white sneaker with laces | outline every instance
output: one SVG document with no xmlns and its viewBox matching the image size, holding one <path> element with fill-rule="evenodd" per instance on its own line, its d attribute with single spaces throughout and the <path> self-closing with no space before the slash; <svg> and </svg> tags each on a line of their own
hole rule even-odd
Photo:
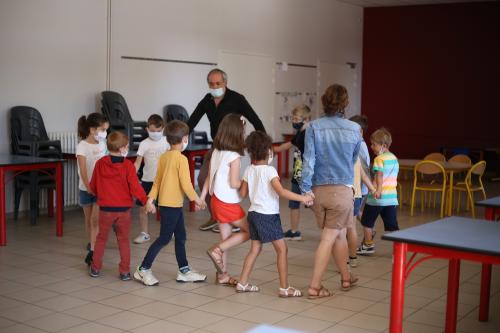
<svg viewBox="0 0 500 333">
<path fill-rule="evenodd" d="M 150 235 L 144 232 L 141 232 L 134 240 L 133 242 L 136 244 L 141 244 L 149 241 L 150 239 Z"/>
<path fill-rule="evenodd" d="M 187 271 L 189 272 L 183 273 L 179 271 L 176 279 L 177 282 L 203 282 L 206 280 L 207 276 L 198 272 L 191 270 Z"/>
<path fill-rule="evenodd" d="M 154 276 L 151 269 L 143 269 L 139 266 L 134 273 L 134 279 L 141 282 L 145 285 L 148 286 L 152 286 L 157 285 L 159 284 L 159 280 Z"/>
</svg>

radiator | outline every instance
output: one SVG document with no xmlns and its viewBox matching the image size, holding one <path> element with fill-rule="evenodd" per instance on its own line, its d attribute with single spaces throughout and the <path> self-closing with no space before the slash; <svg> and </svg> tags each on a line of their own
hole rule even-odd
<svg viewBox="0 0 500 333">
<path fill-rule="evenodd" d="M 79 199 L 78 180 L 77 163 L 76 159 L 67 159 L 63 165 L 64 167 L 63 177 L 64 195 L 63 201 L 65 207 L 73 207 L 78 205 Z M 78 140 L 77 132 L 49 132 L 48 135 L 50 140 L 60 140 L 63 154 L 70 154 L 74 156 Z M 40 208 L 47 208 L 47 192 L 43 190 L 40 194 Z M 54 201 L 55 203 L 55 196 Z"/>
</svg>

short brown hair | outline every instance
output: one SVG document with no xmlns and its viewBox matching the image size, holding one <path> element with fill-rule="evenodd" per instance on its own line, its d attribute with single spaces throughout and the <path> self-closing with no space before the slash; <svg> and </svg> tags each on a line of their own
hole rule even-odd
<svg viewBox="0 0 500 333">
<path fill-rule="evenodd" d="M 125 134 L 120 131 L 115 131 L 110 134 L 107 138 L 107 149 L 111 152 L 119 152 L 120 149 L 127 146 L 129 142 L 128 138 Z"/>
<path fill-rule="evenodd" d="M 257 161 L 266 160 L 269 156 L 269 150 L 272 149 L 272 141 L 271 137 L 262 131 L 254 131 L 247 137 L 245 141 L 246 147 L 252 161 Z"/>
<path fill-rule="evenodd" d="M 305 117 L 309 115 L 311 111 L 309 107 L 308 106 L 304 104 L 301 104 L 297 106 L 291 111 L 292 116 L 296 116 Z"/>
<path fill-rule="evenodd" d="M 391 146 L 392 142 L 392 137 L 390 132 L 385 128 L 380 128 L 373 132 L 370 138 L 371 141 L 381 145 L 385 145 L 388 149 Z"/>
<path fill-rule="evenodd" d="M 355 115 L 348 119 L 360 125 L 361 129 L 364 131 L 366 131 L 368 127 L 368 117 L 364 115 Z"/>
<path fill-rule="evenodd" d="M 148 118 L 147 123 L 148 126 L 152 125 L 157 128 L 161 128 L 164 127 L 164 123 L 163 119 L 160 115 L 156 114 L 153 114 Z"/>
<path fill-rule="evenodd" d="M 333 84 L 327 88 L 321 99 L 324 111 L 326 115 L 333 115 L 336 113 L 344 113 L 345 109 L 349 102 L 348 94 L 347 90 L 344 86 L 337 84 Z"/>
<path fill-rule="evenodd" d="M 225 116 L 219 125 L 217 133 L 213 143 L 214 148 L 220 150 L 234 151 L 242 155 L 244 154 L 245 143 L 244 142 L 244 124 L 241 118 L 243 116 L 236 114 L 231 113 Z"/>
<path fill-rule="evenodd" d="M 165 134 L 170 145 L 173 145 L 178 144 L 182 142 L 183 137 L 189 135 L 189 128 L 187 124 L 181 121 L 177 120 L 173 120 L 169 122 L 168 122 L 165 128 Z"/>
</svg>

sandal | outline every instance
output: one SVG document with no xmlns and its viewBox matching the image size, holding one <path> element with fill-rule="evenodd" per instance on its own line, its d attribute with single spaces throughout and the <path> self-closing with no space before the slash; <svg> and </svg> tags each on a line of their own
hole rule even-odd
<svg viewBox="0 0 500 333">
<path fill-rule="evenodd" d="M 237 280 L 229 275 L 227 272 L 221 273 L 223 274 L 216 273 L 216 277 L 215 284 L 217 284 L 223 286 L 235 287 L 238 283 L 238 280 Z M 222 275 L 222 279 L 221 277 Z"/>
<path fill-rule="evenodd" d="M 333 295 L 330 291 L 322 286 L 319 287 L 321 288 L 317 288 L 309 287 L 308 292 L 308 299 L 317 299 L 327 297 L 329 297 Z M 314 292 L 314 294 L 311 294 L 311 290 L 315 291 Z"/>
<path fill-rule="evenodd" d="M 279 288 L 279 297 L 287 298 L 288 297 L 300 297 L 302 296 L 302 292 L 300 290 L 290 286 L 287 288 Z"/>
<path fill-rule="evenodd" d="M 224 274 L 222 256 L 223 252 L 216 244 L 215 246 L 211 248 L 206 252 L 212 261 L 216 269 L 219 274 Z"/>
<path fill-rule="evenodd" d="M 235 289 L 237 293 L 254 292 L 259 292 L 260 290 L 258 286 L 254 285 L 252 285 L 248 283 L 244 285 L 238 282 Z"/>
<path fill-rule="evenodd" d="M 341 290 L 344 291 L 348 291 L 350 290 L 352 286 L 356 285 L 356 284 L 359 279 L 352 274 L 350 274 L 350 278 L 347 280 L 341 279 Z"/>
</svg>

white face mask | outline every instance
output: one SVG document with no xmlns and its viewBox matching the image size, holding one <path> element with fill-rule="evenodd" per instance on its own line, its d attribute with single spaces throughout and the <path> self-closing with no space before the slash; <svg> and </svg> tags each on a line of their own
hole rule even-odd
<svg viewBox="0 0 500 333">
<path fill-rule="evenodd" d="M 156 132 L 148 131 L 149 138 L 154 141 L 158 141 L 163 137 L 163 133 L 161 132 Z"/>
<path fill-rule="evenodd" d="M 181 152 L 182 151 L 184 151 L 187 147 L 189 143 L 188 139 L 187 141 L 183 141 L 182 144 Z"/>
<path fill-rule="evenodd" d="M 219 88 L 214 89 L 210 88 L 209 90 L 211 95 L 215 98 L 219 98 L 223 96 L 224 94 L 224 88 L 221 87 Z"/>
<path fill-rule="evenodd" d="M 94 136 L 95 139 L 100 142 L 105 141 L 107 136 L 107 132 L 105 131 L 98 131 Z"/>
<path fill-rule="evenodd" d="M 274 155 L 273 157 L 273 155 L 272 151 L 269 151 L 268 164 L 268 165 L 272 165 Z"/>
<path fill-rule="evenodd" d="M 126 150 L 120 150 L 120 153 L 122 157 L 127 157 L 129 152 L 127 148 Z"/>
</svg>

